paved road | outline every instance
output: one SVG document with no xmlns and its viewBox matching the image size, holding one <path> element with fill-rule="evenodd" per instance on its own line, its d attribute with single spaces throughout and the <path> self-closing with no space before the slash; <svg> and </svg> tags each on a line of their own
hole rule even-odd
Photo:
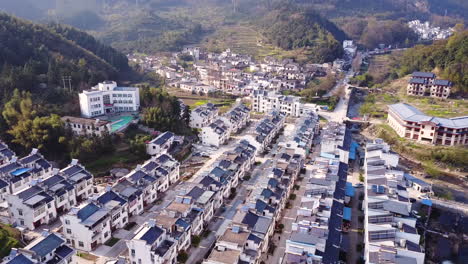
<svg viewBox="0 0 468 264">
<path fill-rule="evenodd" d="M 350 72 L 347 72 L 343 80 L 342 80 L 328 93 L 334 93 L 334 90 L 338 89 L 339 87 L 344 85 L 345 87 L 345 93 L 344 97 L 340 97 L 340 100 L 336 106 L 333 112 L 325 111 L 318 111 L 319 115 L 330 121 L 338 122 L 342 122 L 346 120 L 347 118 L 347 113 L 348 107 L 351 91 L 349 88 L 349 83 L 348 85 L 349 80 L 352 76 L 354 74 L 352 71 L 348 71 Z"/>
<path fill-rule="evenodd" d="M 227 145 L 220 146 L 218 149 L 211 153 L 209 153 L 210 157 L 205 163 L 191 178 L 186 181 L 190 182 L 194 182 L 200 180 L 200 175 L 207 172 L 207 170 L 213 166 L 213 165 L 219 158 L 223 153 L 234 148 L 242 138 L 252 132 L 252 131 L 256 126 L 258 122 L 256 121 L 251 121 L 247 127 L 243 129 L 241 133 L 238 135 L 233 135 Z"/>
</svg>

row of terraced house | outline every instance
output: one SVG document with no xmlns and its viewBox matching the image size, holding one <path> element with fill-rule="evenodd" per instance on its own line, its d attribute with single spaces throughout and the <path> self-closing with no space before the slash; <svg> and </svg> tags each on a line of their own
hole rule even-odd
<svg viewBox="0 0 468 264">
<path fill-rule="evenodd" d="M 424 247 L 421 246 L 422 238 L 417 229 L 417 223 L 418 219 L 412 213 L 412 206 L 409 194 L 409 189 L 413 187 L 408 182 L 408 174 L 401 170 L 397 169 L 399 158 L 398 154 L 391 152 L 390 146 L 381 139 L 377 139 L 367 143 L 365 147 L 365 156 L 364 167 L 365 177 L 364 188 L 365 194 L 363 203 L 364 217 L 364 241 L 365 245 L 364 256 L 366 263 L 408 263 L 423 264 L 425 259 Z"/>
<path fill-rule="evenodd" d="M 305 159 L 305 154 L 311 147 L 317 128 L 318 120 L 317 115 L 312 115 L 299 119 L 296 125 L 297 131 L 293 136 L 287 137 L 279 142 L 280 149 L 272 160 L 272 165 L 261 172 L 250 193 L 244 201 L 244 203 L 237 206 L 235 215 L 227 228 L 220 234 L 210 255 L 204 260 L 203 264 L 216 264 L 259 263 L 265 260 L 263 255 L 267 252 L 271 244 L 276 225 L 280 221 L 282 213 L 286 206 L 288 198 L 292 192 L 292 188 L 302 169 Z"/>
<path fill-rule="evenodd" d="M 260 143 L 253 138 L 239 140 L 235 146 L 221 155 L 210 168 L 191 181 L 183 182 L 176 186 L 176 196 L 155 218 L 150 220 L 136 231 L 134 237 L 127 242 L 131 264 L 144 263 L 175 263 L 178 252 L 190 249 L 192 236 L 200 235 L 214 217 L 215 211 L 219 209 L 235 188 L 239 186 L 241 180 L 251 169 L 259 152 Z"/>
</svg>

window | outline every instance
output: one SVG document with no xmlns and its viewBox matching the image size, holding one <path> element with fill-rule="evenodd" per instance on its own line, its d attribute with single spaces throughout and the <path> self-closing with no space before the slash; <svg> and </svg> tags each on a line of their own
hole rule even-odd
<svg viewBox="0 0 468 264">
<path fill-rule="evenodd" d="M 131 249 L 131 255 L 134 256 L 135 256 L 135 250 L 133 249 Z"/>
<path fill-rule="evenodd" d="M 69 220 L 65 220 L 65 224 L 68 225 L 70 225 L 70 221 Z"/>
<path fill-rule="evenodd" d="M 79 247 L 84 247 L 84 243 L 81 241 L 78 242 Z"/>
<path fill-rule="evenodd" d="M 23 213 L 22 209 L 18 209 L 18 213 L 21 217 L 23 214 Z"/>
<path fill-rule="evenodd" d="M 72 234 L 71 229 L 66 229 L 67 234 L 71 234 L 71 232 Z"/>
</svg>

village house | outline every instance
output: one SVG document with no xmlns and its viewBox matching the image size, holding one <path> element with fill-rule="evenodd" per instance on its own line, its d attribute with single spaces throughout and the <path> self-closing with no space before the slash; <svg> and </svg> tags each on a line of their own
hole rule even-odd
<svg viewBox="0 0 468 264">
<path fill-rule="evenodd" d="M 66 128 L 71 129 L 74 135 L 83 136 L 102 136 L 105 134 L 110 134 L 111 130 L 111 122 L 103 120 L 95 119 L 84 118 L 65 116 L 60 119 L 65 123 Z"/>
<path fill-rule="evenodd" d="M 215 104 L 208 103 L 208 104 L 200 106 L 191 111 L 190 122 L 190 127 L 193 128 L 198 128 L 200 129 L 211 124 L 218 115 L 218 109 L 213 105 Z"/>
<path fill-rule="evenodd" d="M 135 233 L 134 237 L 126 242 L 129 250 L 130 263 L 134 264 L 139 263 L 153 263 L 157 264 L 170 263 L 174 263 L 177 256 L 177 242 L 172 238 L 166 230 L 157 226 L 154 220 L 150 220 L 140 227 Z"/>
<path fill-rule="evenodd" d="M 428 96 L 436 98 L 440 98 L 445 99 L 449 97 L 453 85 L 449 80 L 444 80 L 436 79 L 436 75 L 434 73 L 426 72 L 414 72 L 411 78 L 408 83 L 407 90 L 407 95 L 418 96 Z"/>
<path fill-rule="evenodd" d="M 17 249 L 13 248 L 8 256 L 4 260 L 3 264 L 25 264 L 44 263 L 67 264 L 71 264 L 76 251 L 67 245 L 67 241 L 58 234 L 43 231 L 41 235 L 33 240 L 33 241 L 24 248 Z"/>
<path fill-rule="evenodd" d="M 172 132 L 167 131 L 161 134 L 157 137 L 150 141 L 146 143 L 146 150 L 147 154 L 152 156 L 157 155 L 163 154 L 168 152 L 174 142 L 175 136 Z"/>
<path fill-rule="evenodd" d="M 83 204 L 79 207 L 74 207 L 65 215 L 60 218 L 63 225 L 63 235 L 69 244 L 76 249 L 89 252 L 95 249 L 100 245 L 104 243 L 111 238 L 111 216 L 109 210 L 101 207 L 91 202 L 92 203 Z"/>
<path fill-rule="evenodd" d="M 222 145 L 227 143 L 231 133 L 231 124 L 225 117 L 220 117 L 210 124 L 202 128 L 201 137 L 202 144 L 212 146 L 218 147 Z"/>
</svg>

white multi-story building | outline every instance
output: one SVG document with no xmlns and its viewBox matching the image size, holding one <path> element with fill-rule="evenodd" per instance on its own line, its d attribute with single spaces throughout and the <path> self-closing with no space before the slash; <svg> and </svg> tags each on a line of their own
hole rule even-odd
<svg viewBox="0 0 468 264">
<path fill-rule="evenodd" d="M 93 175 L 86 170 L 83 166 L 78 163 L 78 160 L 75 159 L 71 161 L 70 165 L 60 171 L 60 174 L 74 185 L 76 190 L 76 196 L 77 204 L 85 200 L 92 195 L 93 191 Z"/>
<path fill-rule="evenodd" d="M 65 116 L 60 119 L 65 123 L 67 128 L 72 130 L 73 134 L 80 136 L 102 136 L 106 133 L 111 133 L 111 122 L 103 120 L 74 117 L 69 116 Z"/>
<path fill-rule="evenodd" d="M 109 113 L 139 111 L 140 105 L 139 88 L 133 87 L 118 87 L 115 81 L 105 81 L 92 88 L 93 89 L 85 90 L 79 94 L 80 107 L 82 116 L 89 118 L 104 115 Z"/>
<path fill-rule="evenodd" d="M 232 133 L 238 133 L 241 129 L 245 127 L 250 120 L 250 109 L 243 104 L 240 104 L 234 107 L 224 115 L 228 120 L 230 124 Z"/>
<path fill-rule="evenodd" d="M 425 262 L 425 255 L 423 247 L 420 245 L 421 237 L 418 233 L 416 226 L 417 219 L 411 214 L 411 204 L 409 194 L 404 177 L 405 172 L 396 170 L 395 167 L 399 162 L 394 163 L 387 157 L 382 158 L 377 149 L 385 153 L 389 152 L 389 147 L 382 139 L 377 139 L 372 142 L 367 143 L 364 165 L 365 175 L 363 209 L 365 217 L 364 218 L 364 259 L 366 263 L 391 263 L 408 262 L 422 264 Z M 397 154 L 390 154 L 398 157 Z"/>
<path fill-rule="evenodd" d="M 190 127 L 194 128 L 198 128 L 200 129 L 208 125 L 213 122 L 218 115 L 218 110 L 213 104 L 209 103 L 208 104 L 200 106 L 191 111 L 190 122 Z"/>
<path fill-rule="evenodd" d="M 229 121 L 225 118 L 220 117 L 212 123 L 202 128 L 202 144 L 210 146 L 220 147 L 218 146 L 225 144 L 228 140 L 230 136 L 231 132 L 231 126 Z"/>
<path fill-rule="evenodd" d="M 257 112 L 268 113 L 275 110 L 287 115 L 295 117 L 299 117 L 304 113 L 305 105 L 300 102 L 300 97 L 294 96 L 285 96 L 277 93 L 273 91 L 259 90 L 255 90 L 252 96 L 253 98 L 252 110 Z"/>
<path fill-rule="evenodd" d="M 464 116 L 451 118 L 446 118 L 434 117 L 426 115 L 414 107 L 404 103 L 398 103 L 389 106 L 388 113 L 388 123 L 400 137 L 404 137 L 418 142 L 436 145 L 444 145 L 448 146 L 463 145 L 468 145 L 468 116 Z"/>
<path fill-rule="evenodd" d="M 69 213 L 61 217 L 61 221 L 63 225 L 63 234 L 67 240 L 68 243 L 72 245 L 75 249 L 86 251 L 92 251 L 99 245 L 104 243 L 111 238 L 111 217 L 108 209 L 102 208 L 94 203 L 90 203 L 80 207 L 72 208 Z"/>
<path fill-rule="evenodd" d="M 129 250 L 130 263 L 134 264 L 141 263 L 152 263 L 156 264 L 171 263 L 175 263 L 177 255 L 177 242 L 167 234 L 166 230 L 155 225 L 154 221 L 149 221 L 143 225 L 137 230 L 133 239 L 126 242 Z"/>
<path fill-rule="evenodd" d="M 18 225 L 33 230 L 41 225 L 53 223 L 57 216 L 57 212 L 54 197 L 52 196 L 42 188 L 38 186 L 34 186 L 15 194 L 7 195 L 6 199 L 8 203 L 9 217 Z"/>
</svg>

